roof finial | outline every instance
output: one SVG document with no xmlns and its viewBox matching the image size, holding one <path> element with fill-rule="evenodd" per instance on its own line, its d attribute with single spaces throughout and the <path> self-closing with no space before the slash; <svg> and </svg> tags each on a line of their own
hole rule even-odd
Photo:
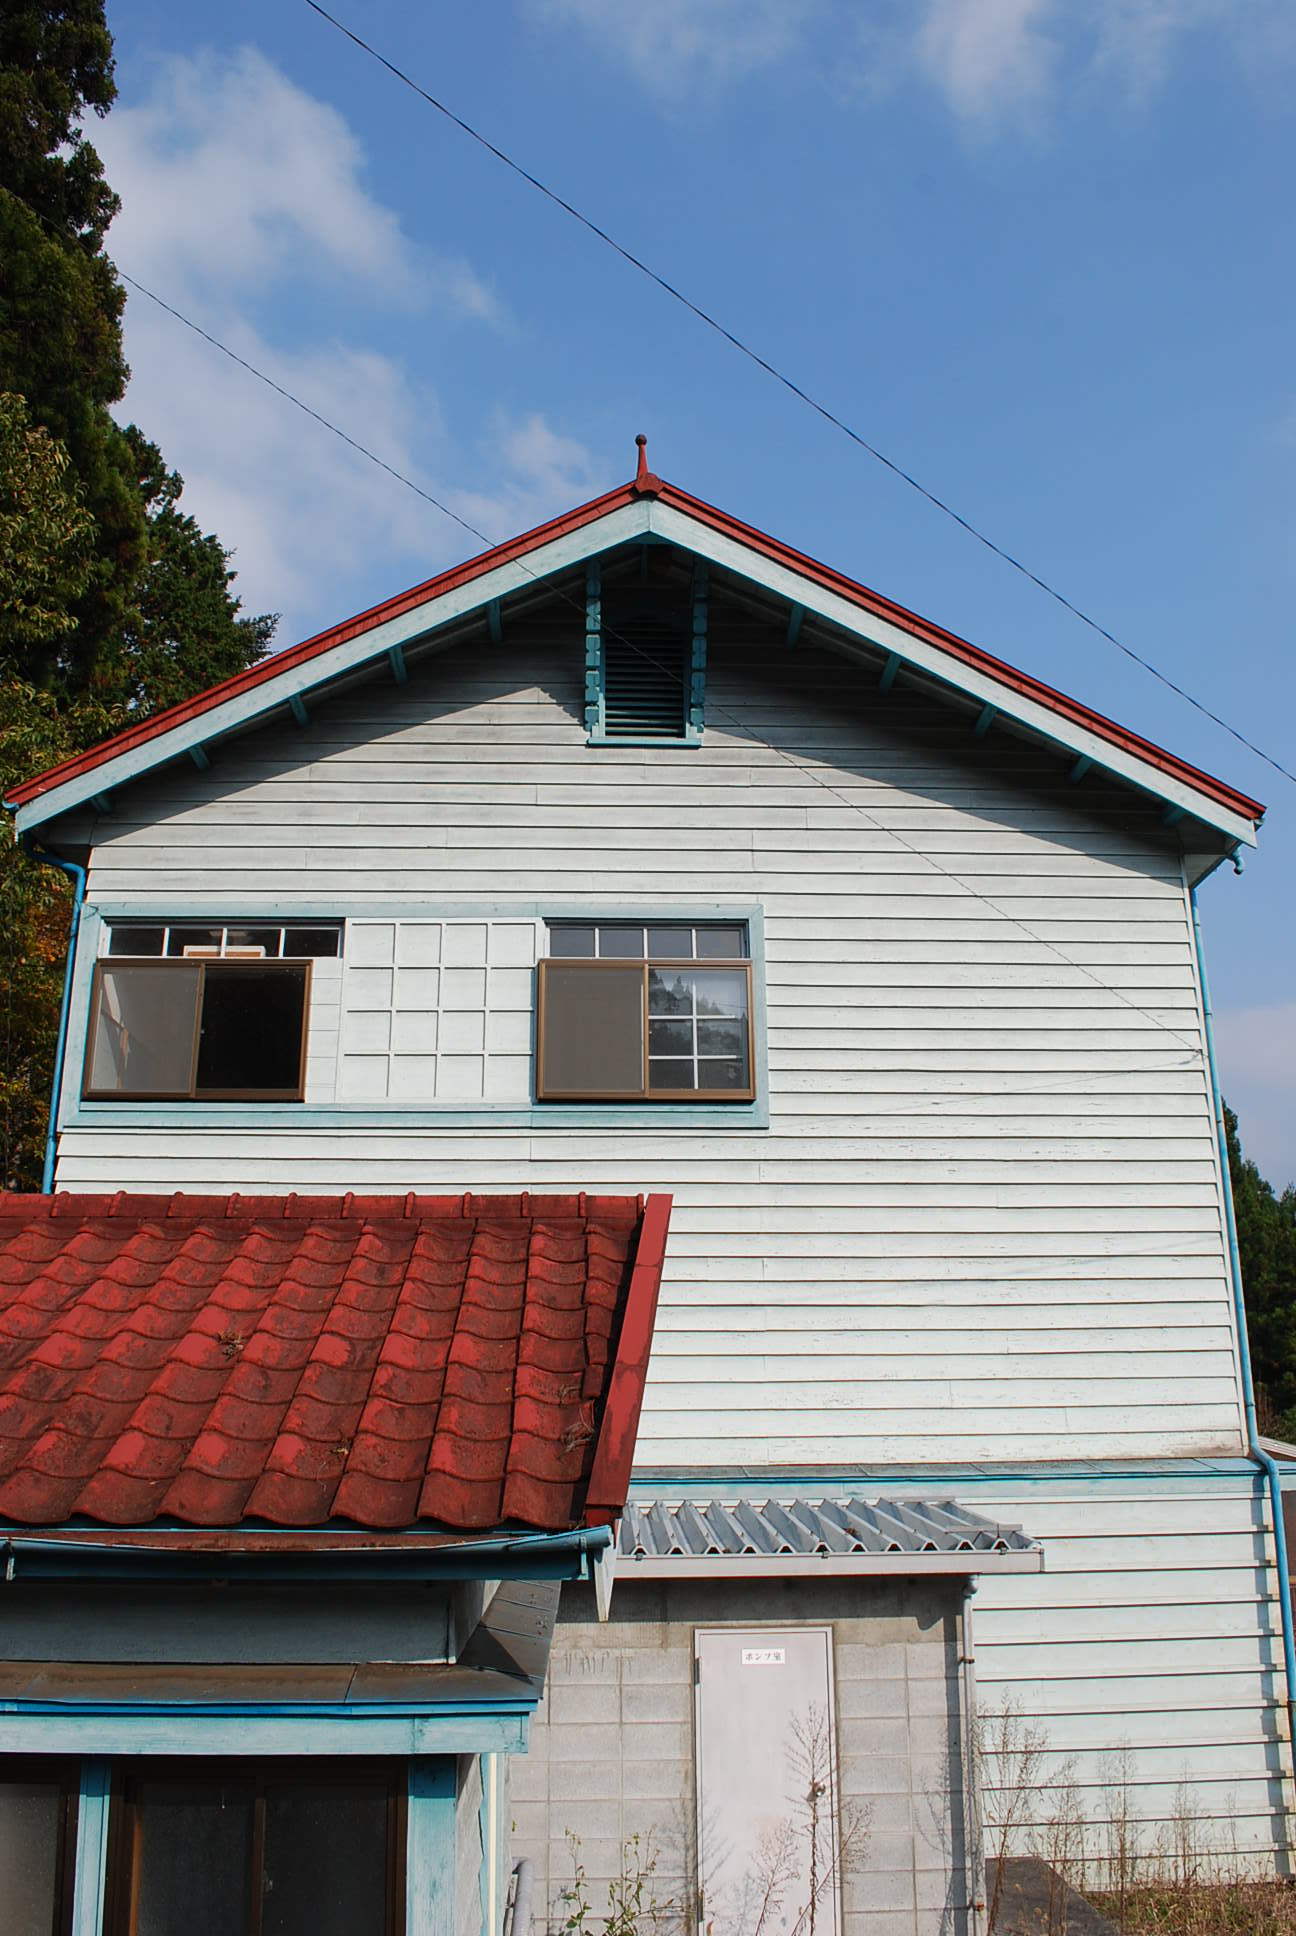
<svg viewBox="0 0 1296 1936">
<path fill-rule="evenodd" d="M 648 466 L 646 454 L 647 438 L 645 434 L 639 432 L 635 439 L 638 450 L 637 479 L 641 479 L 648 475 Z"/>
</svg>

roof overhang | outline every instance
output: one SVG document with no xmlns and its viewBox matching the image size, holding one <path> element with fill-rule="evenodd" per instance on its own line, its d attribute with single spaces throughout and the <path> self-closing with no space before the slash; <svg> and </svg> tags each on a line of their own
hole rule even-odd
<svg viewBox="0 0 1296 1936">
<path fill-rule="evenodd" d="M 479 611 L 636 538 L 654 538 L 682 546 L 834 628 L 843 641 L 940 684 L 1065 752 L 1160 799 L 1172 813 L 1189 815 L 1233 844 L 1253 845 L 1263 808 L 1258 802 L 1085 706 L 828 567 L 649 474 L 281 653 L 9 792 L 22 837 L 173 760 L 189 755 L 203 761 L 209 743 L 246 729 L 313 692 L 390 658 Z"/>
<path fill-rule="evenodd" d="M 704 1500 L 635 1502 L 628 1506 L 618 1531 L 617 1581 L 943 1575 L 969 1577 L 986 1573 L 1043 1571 L 1043 1548 L 1018 1528 L 989 1521 L 952 1500 L 850 1498 L 810 1500 L 805 1498 Z"/>
</svg>

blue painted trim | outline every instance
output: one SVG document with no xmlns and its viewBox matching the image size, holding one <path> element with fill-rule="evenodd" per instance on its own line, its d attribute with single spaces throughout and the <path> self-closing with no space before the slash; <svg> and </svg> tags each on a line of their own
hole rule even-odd
<svg viewBox="0 0 1296 1936">
<path fill-rule="evenodd" d="M 465 1718 L 531 1718 L 541 1698 L 538 1692 L 533 1697 L 495 1700 L 431 1702 L 340 1702 L 336 1703 L 151 1701 L 75 1702 L 0 1700 L 0 1715 L 168 1718 L 183 1720 L 209 1718 L 220 1720 L 236 1718 L 312 1721 L 354 1718 L 358 1722 L 372 1719 Z"/>
<path fill-rule="evenodd" d="M 71 1926 L 71 1936 L 101 1936 L 105 1903 L 108 1833 L 111 1795 L 111 1766 L 105 1758 L 87 1758 L 82 1761 L 80 1773 Z"/>
<path fill-rule="evenodd" d="M 692 604 L 692 628 L 689 685 L 686 716 L 686 738 L 700 743 L 704 731 L 708 638 L 708 573 L 705 561 L 695 559 Z"/>
<path fill-rule="evenodd" d="M 0 1561 L 6 1578 L 155 1580 L 250 1579 L 255 1581 L 341 1579 L 448 1581 L 503 1578 L 589 1580 L 595 1559 L 611 1542 L 610 1528 L 598 1527 L 555 1533 L 507 1534 L 453 1544 L 423 1544 L 402 1548 L 313 1549 L 303 1543 L 299 1550 L 202 1552 L 180 1547 L 104 1544 L 93 1528 L 74 1541 L 27 1537 L 20 1530 L 0 1539 Z"/>
<path fill-rule="evenodd" d="M 292 694 L 288 700 L 288 705 L 295 723 L 300 727 L 306 727 L 309 723 L 309 713 L 305 702 L 300 694 Z"/>
<path fill-rule="evenodd" d="M 506 1710 L 492 1715 L 447 1715 L 411 1713 L 318 1715 L 309 1710 L 284 1716 L 236 1713 L 214 1714 L 177 1707 L 165 1713 L 78 1711 L 22 1712 L 0 1708 L 0 1753 L 42 1754 L 223 1756 L 280 1755 L 444 1755 L 526 1752 L 530 1715 Z"/>
<path fill-rule="evenodd" d="M 153 923 L 277 918 L 326 922 L 376 918 L 435 919 L 442 918 L 671 921 L 750 921 L 760 915 L 760 903 L 734 899 L 643 899 L 609 902 L 603 896 L 490 899 L 383 899 L 358 905 L 352 899 L 341 905 L 336 898 L 324 900 L 308 895 L 296 899 L 258 894 L 232 895 L 227 892 L 185 902 L 167 894 L 145 901 L 134 895 L 120 900 L 99 892 L 87 898 L 86 911 L 100 921 L 146 920 Z"/>
<path fill-rule="evenodd" d="M 492 1860 L 488 1787 L 490 1755 L 484 1754 L 477 1757 L 480 1794 L 478 1813 L 479 1853 L 478 1886 L 480 1930 L 483 1936 L 489 1936 L 489 1920 L 488 1911 L 490 1872 Z"/>
<path fill-rule="evenodd" d="M 407 1778 L 406 1936 L 456 1936 L 455 1891 L 457 1864 L 457 1766 L 451 1759 L 410 1760 Z"/>
<path fill-rule="evenodd" d="M 1196 893 L 1189 890 L 1194 942 L 1201 993 L 1203 1027 L 1220 1166 L 1223 1208 L 1238 1347 L 1239 1368 L 1248 1450 L 1265 1477 L 1272 1519 L 1277 1598 L 1280 1613 L 1289 1732 L 1289 1753 L 1296 1757 L 1296 1627 L 1293 1620 L 1290 1567 L 1282 1502 L 1282 1484 L 1279 1466 L 1261 1444 L 1256 1412 L 1243 1282 L 1227 1144 L 1227 1131 L 1214 1042 L 1213 1016 Z"/>
<path fill-rule="evenodd" d="M 691 733 L 675 737 L 656 736 L 652 737 L 634 737 L 626 735 L 609 736 L 601 732 L 588 734 L 586 742 L 588 746 L 617 748 L 640 747 L 659 749 L 697 748 L 702 743 L 700 738 Z"/>
<path fill-rule="evenodd" d="M 1214 1460 L 1068 1461 L 999 1468 L 939 1465 L 928 1468 L 760 1468 L 685 1470 L 646 1467 L 635 1471 L 631 1485 L 631 1497 L 675 1497 L 692 1494 L 755 1497 L 803 1491 L 820 1498 L 826 1493 L 862 1492 L 881 1495 L 898 1490 L 932 1495 L 956 1495 L 972 1487 L 1001 1487 L 1009 1490 L 1066 1485 L 1100 1495 L 1109 1484 L 1138 1484 L 1151 1490 L 1199 1488 L 1204 1481 L 1234 1486 L 1252 1496 L 1264 1482 L 1250 1459 L 1239 1457 Z"/>
<path fill-rule="evenodd" d="M 585 724 L 592 742 L 602 734 L 604 726 L 601 571 L 600 560 L 594 559 L 587 565 L 585 590 L 586 608 L 585 633 Z"/>
<path fill-rule="evenodd" d="M 618 1105 L 538 1104 L 516 1108 L 463 1109 L 450 1106 L 417 1110 L 363 1103 L 351 1105 L 311 1105 L 189 1102 L 128 1104 L 78 1102 L 65 1111 L 62 1127 L 124 1129 L 180 1127 L 191 1129 L 332 1129 L 389 1131 L 395 1129 L 631 1129 L 686 1130 L 702 1128 L 761 1131 L 770 1127 L 768 1103 L 681 1104 L 665 1102 Z"/>
<path fill-rule="evenodd" d="M 53 1187 L 57 1155 L 57 1136 L 66 1059 L 77 951 L 87 884 L 87 870 L 78 864 L 55 855 L 29 839 L 26 844 L 31 857 L 64 873 L 74 882 L 60 1014 L 55 1046 L 55 1056 L 48 1117 L 41 1189 L 47 1195 Z"/>
</svg>

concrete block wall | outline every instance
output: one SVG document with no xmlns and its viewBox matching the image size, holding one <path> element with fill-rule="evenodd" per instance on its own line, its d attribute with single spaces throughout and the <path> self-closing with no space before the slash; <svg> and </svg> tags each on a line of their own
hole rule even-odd
<svg viewBox="0 0 1296 1936">
<path fill-rule="evenodd" d="M 843 1884 L 844 1936 L 965 1936 L 967 1895 L 962 1844 L 963 1794 L 958 1654 L 959 1582 L 860 1579 L 616 1584 L 610 1622 L 599 1624 L 589 1590 L 565 1587 L 544 1702 L 533 1725 L 530 1752 L 511 1762 L 513 1857 L 529 1856 L 537 1867 L 536 1930 L 555 1932 L 569 1919 L 575 1860 L 585 1868 L 592 1921 L 607 1911 L 607 1885 L 620 1873 L 632 1837 L 656 1855 L 650 1890 L 665 1914 L 656 1924 L 659 1935 L 696 1929 L 696 1822 L 693 1664 L 695 1627 L 731 1624 L 832 1626 L 838 1760 L 843 1802 L 866 1810 L 871 1821 L 858 1866 Z M 715 1921 L 710 1936 L 752 1936 Z"/>
</svg>

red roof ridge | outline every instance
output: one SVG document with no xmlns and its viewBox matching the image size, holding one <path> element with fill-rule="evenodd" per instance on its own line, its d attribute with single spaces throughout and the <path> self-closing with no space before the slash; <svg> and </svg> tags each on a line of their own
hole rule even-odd
<svg viewBox="0 0 1296 1936">
<path fill-rule="evenodd" d="M 640 469 L 633 480 L 482 552 L 401 593 L 256 664 L 8 790 L 5 803 L 18 807 L 134 748 L 390 620 L 645 496 L 654 498 L 914 636 L 1192 788 L 1245 819 L 1258 822 L 1266 811 L 1262 803 L 1088 706 L 853 579 L 647 471 L 645 449 L 640 447 Z"/>
<path fill-rule="evenodd" d="M 74 1193 L 0 1193 L 0 1217 L 29 1221 L 40 1216 L 81 1222 L 106 1218 L 206 1220 L 224 1218 L 251 1221 L 286 1219 L 315 1222 L 348 1219 L 363 1221 L 430 1220 L 639 1220 L 644 1213 L 645 1197 L 580 1193 L 566 1195 L 524 1192 L 519 1195 L 441 1195 L 404 1194 L 317 1196 L 296 1192 L 281 1196 L 207 1196 L 178 1192 L 162 1195 L 118 1191 L 110 1194 Z"/>
</svg>

